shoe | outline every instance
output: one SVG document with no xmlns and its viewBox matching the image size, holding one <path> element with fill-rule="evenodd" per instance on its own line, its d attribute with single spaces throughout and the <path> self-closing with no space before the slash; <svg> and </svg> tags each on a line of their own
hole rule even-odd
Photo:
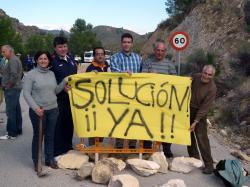
<svg viewBox="0 0 250 187">
<path fill-rule="evenodd" d="M 38 172 L 38 164 L 34 164 L 34 171 L 37 172 Z"/>
<path fill-rule="evenodd" d="M 209 168 L 205 167 L 202 172 L 204 174 L 211 174 L 215 171 L 214 170 L 213 168 Z"/>
<path fill-rule="evenodd" d="M 11 140 L 15 140 L 17 138 L 13 136 L 9 136 L 8 134 L 5 135 L 0 137 L 0 140 L 6 140 L 10 139 Z"/>
<path fill-rule="evenodd" d="M 20 130 L 19 132 L 18 130 L 18 135 L 22 135 L 22 130 Z"/>
<path fill-rule="evenodd" d="M 171 152 L 167 152 L 163 154 L 166 156 L 164 157 L 169 158 L 173 158 L 173 153 Z"/>
<path fill-rule="evenodd" d="M 56 161 L 52 161 L 48 162 L 45 162 L 45 165 L 54 169 L 58 169 L 58 165 L 57 165 Z"/>
</svg>

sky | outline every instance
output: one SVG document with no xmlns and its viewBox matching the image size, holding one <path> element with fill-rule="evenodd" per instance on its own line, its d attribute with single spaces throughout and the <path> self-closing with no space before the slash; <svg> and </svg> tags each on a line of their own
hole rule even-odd
<svg viewBox="0 0 250 187">
<path fill-rule="evenodd" d="M 63 29 L 69 31 L 76 19 L 80 18 L 85 20 L 87 23 L 91 23 L 94 27 L 100 25 L 106 25 L 121 28 L 128 29 L 141 34 L 154 31 L 159 23 L 167 18 L 167 14 L 165 10 L 165 0 L 0 0 L 0 8 L 4 10 L 6 14 L 17 19 L 25 25 L 34 25 L 40 28 L 49 30 L 58 29 Z"/>
</svg>

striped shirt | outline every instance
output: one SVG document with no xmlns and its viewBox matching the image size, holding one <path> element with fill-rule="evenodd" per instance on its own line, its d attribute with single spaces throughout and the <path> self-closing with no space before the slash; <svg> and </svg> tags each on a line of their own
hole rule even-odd
<svg viewBox="0 0 250 187">
<path fill-rule="evenodd" d="M 177 73 L 174 64 L 169 61 L 170 60 L 165 59 L 158 61 L 154 58 L 150 59 L 149 59 L 144 62 L 143 61 L 142 68 L 142 72 L 147 73 L 156 73 L 163 74 L 176 75 Z"/>
<path fill-rule="evenodd" d="M 131 71 L 132 73 L 136 73 L 141 72 L 141 57 L 136 53 L 132 52 L 128 54 L 125 53 L 121 51 L 117 53 L 112 56 L 111 56 L 110 60 L 111 72 L 122 72 Z"/>
</svg>

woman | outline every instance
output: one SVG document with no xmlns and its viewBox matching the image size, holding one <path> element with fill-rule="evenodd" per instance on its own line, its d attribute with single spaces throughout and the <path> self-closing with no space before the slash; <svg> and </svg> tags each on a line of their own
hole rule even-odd
<svg viewBox="0 0 250 187">
<path fill-rule="evenodd" d="M 49 65 L 51 61 L 51 57 L 49 52 L 43 51 L 38 51 L 34 57 L 35 62 L 37 63 L 37 67 L 29 72 L 25 77 L 24 82 L 24 86 L 23 91 L 25 99 L 30 108 L 29 113 L 30 118 L 33 128 L 32 153 L 32 157 L 35 167 L 35 171 L 37 171 L 38 153 L 38 141 L 39 127 L 38 123 L 41 116 L 43 120 L 43 130 L 45 149 L 45 165 L 50 167 L 54 169 L 58 168 L 55 160 L 54 159 L 54 133 L 58 115 L 57 100 L 56 94 L 60 92 L 64 87 L 67 82 L 63 81 L 58 85 L 57 84 L 54 73 L 49 70 Z"/>
</svg>

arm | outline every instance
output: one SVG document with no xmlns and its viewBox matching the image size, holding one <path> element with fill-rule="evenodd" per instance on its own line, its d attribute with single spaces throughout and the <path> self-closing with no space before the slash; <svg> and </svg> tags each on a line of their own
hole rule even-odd
<svg viewBox="0 0 250 187">
<path fill-rule="evenodd" d="M 176 69 L 174 65 L 171 64 L 169 68 L 169 74 L 172 75 L 177 75 Z"/>
<path fill-rule="evenodd" d="M 117 58 L 113 56 L 112 58 L 111 56 L 110 63 L 111 72 L 121 72 L 120 65 Z"/>
<path fill-rule="evenodd" d="M 36 103 L 33 98 L 31 94 L 32 90 L 33 81 L 30 75 L 32 74 L 27 74 L 29 75 L 25 76 L 24 80 L 23 93 L 25 101 L 26 101 L 30 108 L 32 108 L 35 112 L 36 110 L 36 109 L 40 108 Z"/>
<path fill-rule="evenodd" d="M 200 120 L 201 119 L 206 116 L 208 112 L 211 105 L 215 99 L 216 95 L 216 89 L 212 89 L 214 90 L 209 91 L 206 96 L 201 105 L 199 108 L 199 109 L 196 114 L 195 120 L 193 120 L 199 122 Z"/>
<path fill-rule="evenodd" d="M 9 74 L 10 73 L 8 85 L 9 87 L 10 88 L 14 86 L 18 78 L 18 63 L 21 63 L 17 60 L 11 60 L 8 62 L 9 64 L 8 63 L 10 70 Z"/>
</svg>

